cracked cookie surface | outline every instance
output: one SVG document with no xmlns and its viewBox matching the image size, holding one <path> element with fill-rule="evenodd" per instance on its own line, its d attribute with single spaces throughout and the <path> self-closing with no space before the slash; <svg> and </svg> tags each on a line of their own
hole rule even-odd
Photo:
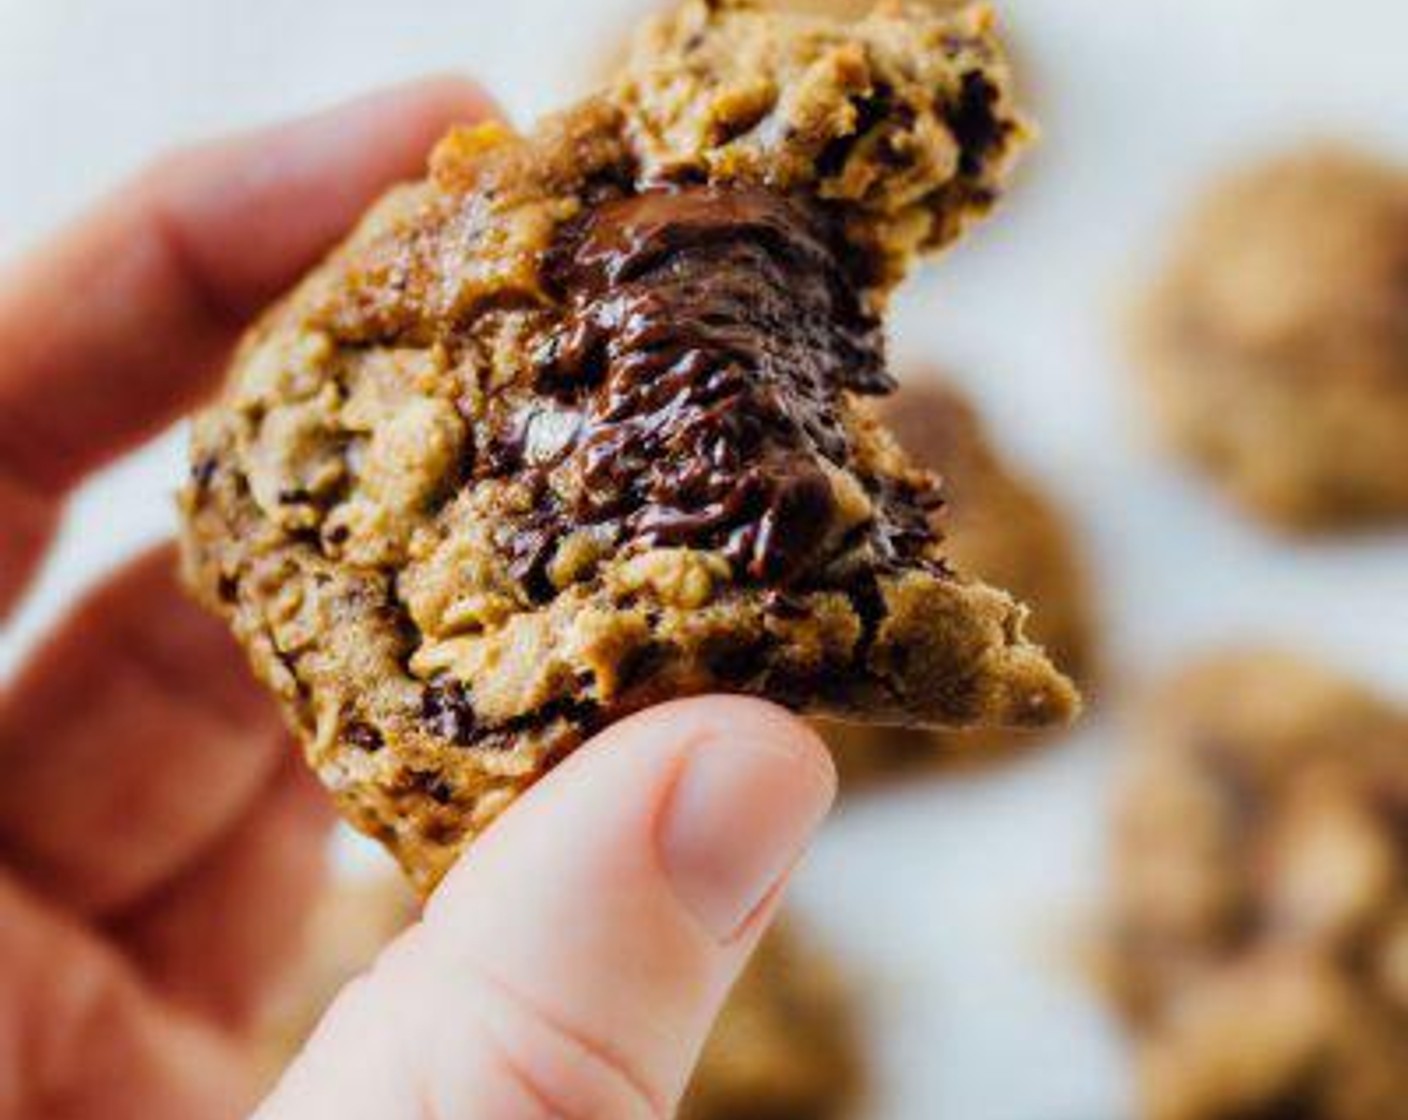
<svg viewBox="0 0 1408 1120">
<path fill-rule="evenodd" d="M 1172 677 L 1159 688 L 1144 712 L 1117 807 L 1112 918 L 1107 960 L 1111 990 L 1134 1035 L 1145 1115 L 1157 1120 L 1236 1120 L 1251 1116 L 1292 1116 L 1331 1120 L 1393 1120 L 1408 1116 L 1408 713 L 1327 669 L 1279 653 L 1216 656 Z"/>
<path fill-rule="evenodd" d="M 955 573 L 928 516 L 939 497 L 932 477 L 910 465 L 872 414 L 871 399 L 889 390 L 879 320 L 886 296 L 917 253 L 943 246 L 993 203 L 1022 128 L 1008 101 L 1005 68 L 983 10 L 942 18 L 916 9 L 882 12 L 852 25 L 762 11 L 746 3 L 694 1 L 648 28 L 610 89 L 520 136 L 499 125 L 454 131 L 435 151 L 428 179 L 390 193 L 342 248 L 244 339 L 222 398 L 197 420 L 184 507 L 186 572 L 199 595 L 230 621 L 350 821 L 387 844 L 422 889 L 430 887 L 471 837 L 561 757 L 606 723 L 663 698 L 719 690 L 764 695 L 807 713 L 928 725 L 1045 725 L 1071 716 L 1074 689 L 1021 634 L 1023 609 L 1006 595 Z"/>
<path fill-rule="evenodd" d="M 1293 152 L 1242 171 L 1213 186 L 1184 225 L 1173 258 L 1138 311 L 1134 344 L 1159 419 L 1173 445 L 1217 480 L 1240 505 L 1271 524 L 1298 530 L 1325 530 L 1408 518 L 1408 178 L 1408 171 L 1349 148 L 1317 147 Z"/>
</svg>

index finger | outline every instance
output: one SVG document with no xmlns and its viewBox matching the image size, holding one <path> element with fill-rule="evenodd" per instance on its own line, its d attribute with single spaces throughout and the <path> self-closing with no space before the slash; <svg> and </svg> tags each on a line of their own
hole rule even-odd
<svg viewBox="0 0 1408 1120">
<path fill-rule="evenodd" d="M 468 81 L 441 77 L 386 91 L 292 123 L 199 147 L 167 158 L 70 228 L 0 275 L 0 477 L 50 496 L 60 493 L 88 470 L 163 427 L 204 393 L 241 328 L 262 306 L 288 287 L 320 257 L 387 185 L 418 173 L 434 140 L 453 122 L 481 118 L 493 110 L 488 98 Z"/>
</svg>

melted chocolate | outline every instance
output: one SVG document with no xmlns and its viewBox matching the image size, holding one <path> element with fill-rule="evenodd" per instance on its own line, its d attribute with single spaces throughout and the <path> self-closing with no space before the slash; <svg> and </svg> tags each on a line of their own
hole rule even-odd
<svg viewBox="0 0 1408 1120">
<path fill-rule="evenodd" d="M 842 466 L 850 449 L 837 409 L 842 391 L 877 395 L 891 390 L 877 319 L 863 307 L 836 233 L 820 213 L 767 190 L 747 188 L 691 187 L 653 190 L 603 202 L 563 229 L 544 271 L 567 311 L 538 354 L 535 393 L 502 423 L 479 466 L 482 473 L 523 477 L 541 495 L 536 512 L 505 541 L 522 578 L 538 585 L 556 542 L 573 525 L 609 526 L 619 540 L 720 550 L 743 578 L 790 584 L 814 560 L 835 513 L 832 491 L 820 459 Z M 917 495 L 875 492 L 882 515 L 872 534 L 880 558 L 914 555 L 932 538 Z"/>
</svg>

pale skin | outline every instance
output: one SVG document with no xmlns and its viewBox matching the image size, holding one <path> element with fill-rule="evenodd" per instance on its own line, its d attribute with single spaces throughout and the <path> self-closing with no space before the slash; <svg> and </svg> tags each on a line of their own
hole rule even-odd
<svg viewBox="0 0 1408 1120">
<path fill-rule="evenodd" d="M 188 602 L 176 585 L 167 548 L 134 560 L 75 605 L 0 696 L 0 1120 L 219 1120 L 254 1113 L 262 1120 L 460 1120 L 671 1116 L 720 1003 L 774 912 L 784 882 L 834 796 L 834 773 L 823 745 L 797 720 L 762 702 L 716 697 L 669 704 L 622 722 L 585 747 L 514 806 L 450 872 L 419 923 L 346 990 L 270 1098 L 255 1101 L 248 1036 L 297 949 L 302 918 L 322 879 L 330 810 L 222 627 Z M 0 614 L 15 606 L 50 544 L 67 493 L 84 478 L 169 423 L 211 391 L 240 329 L 324 253 L 386 185 L 419 174 L 430 144 L 450 123 L 482 119 L 494 108 L 471 83 L 439 78 L 388 91 L 291 124 L 169 156 L 58 236 L 0 273 Z"/>
</svg>

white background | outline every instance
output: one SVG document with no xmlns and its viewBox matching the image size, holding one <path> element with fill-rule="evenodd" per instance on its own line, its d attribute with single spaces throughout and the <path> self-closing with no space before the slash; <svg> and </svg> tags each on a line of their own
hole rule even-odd
<svg viewBox="0 0 1408 1120">
<path fill-rule="evenodd" d="M 1116 1120 L 1128 1114 L 1123 1058 L 1098 1009 L 1086 1000 L 1069 960 L 1071 943 L 1096 900 L 1106 779 L 1120 749 L 1118 711 L 1123 684 L 1221 642 L 1269 639 L 1312 648 L 1408 695 L 1408 538 L 1295 546 L 1252 531 L 1150 448 L 1132 407 L 1114 324 L 1128 288 L 1153 265 L 1166 222 L 1197 182 L 1228 161 L 1307 135 L 1350 134 L 1408 156 L 1408 8 L 1394 0 L 1013 0 L 1006 5 L 1044 142 L 1000 217 L 908 289 L 898 312 L 896 354 L 944 363 L 982 398 L 1011 453 L 1050 483 L 1081 524 L 1101 593 L 1112 678 L 1103 704 L 1069 744 L 992 774 L 917 787 L 845 808 L 803 871 L 795 895 L 823 934 L 874 987 L 869 1006 L 882 1116 L 947 1120 Z M 432 70 L 467 69 L 487 81 L 520 120 L 578 90 L 631 3 L 538 0 L 242 0 L 0 0 L 0 254 L 12 256 L 158 150 L 179 141 L 316 107 L 366 87 Z M 168 437 L 100 478 L 77 498 L 62 542 L 30 604 L 0 638 L 0 670 L 9 673 L 32 636 L 99 570 L 172 529 L 170 492 L 180 476 L 180 438 Z"/>
</svg>

